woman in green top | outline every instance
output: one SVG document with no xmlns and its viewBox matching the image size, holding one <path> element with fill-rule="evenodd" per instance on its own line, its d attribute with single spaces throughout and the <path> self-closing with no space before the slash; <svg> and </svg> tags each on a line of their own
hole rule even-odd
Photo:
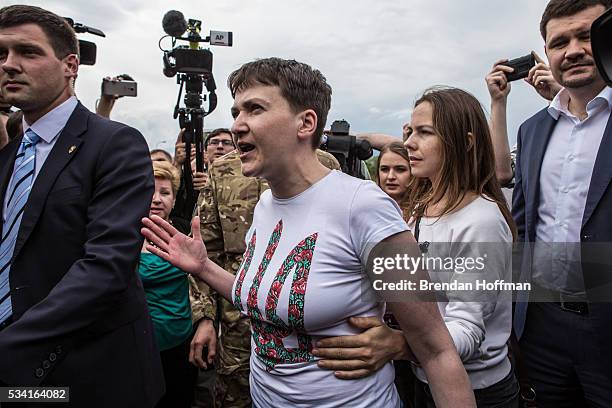
<svg viewBox="0 0 612 408">
<path fill-rule="evenodd" d="M 142 280 L 162 362 L 166 385 L 166 393 L 156 407 L 190 407 L 193 396 L 193 389 L 197 371 L 189 362 L 189 347 L 193 329 L 192 324 L 187 274 L 154 254 L 148 252 L 143 244 L 140 258 L 139 271 Z M 175 200 L 175 195 L 179 185 L 179 176 L 177 171 L 168 161 L 153 162 L 155 181 L 155 189 L 149 215 L 157 215 L 168 221 Z"/>
</svg>

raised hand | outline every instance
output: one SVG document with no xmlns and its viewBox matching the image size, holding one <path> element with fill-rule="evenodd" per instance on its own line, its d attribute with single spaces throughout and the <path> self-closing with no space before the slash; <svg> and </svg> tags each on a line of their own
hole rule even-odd
<svg viewBox="0 0 612 408">
<path fill-rule="evenodd" d="M 503 64 L 509 60 L 506 59 L 500 59 L 494 63 L 492 70 L 487 75 L 485 79 L 490 96 L 492 101 L 506 100 L 511 88 L 510 84 L 507 79 L 506 73 L 512 73 L 514 69 Z"/>
<path fill-rule="evenodd" d="M 198 277 L 203 280 L 205 275 L 205 266 L 208 259 L 206 248 L 201 237 L 200 230 L 200 221 L 197 216 L 193 218 L 191 224 L 193 237 L 189 237 L 181 233 L 165 220 L 160 217 L 154 215 L 149 218 L 143 218 L 142 221 L 144 226 L 140 231 L 147 240 L 146 249 L 150 252 L 159 256 L 173 265 L 182 270 Z"/>
<path fill-rule="evenodd" d="M 562 86 L 556 82 L 552 75 L 550 68 L 536 52 L 532 50 L 532 54 L 536 61 L 536 65 L 532 67 L 525 81 L 535 88 L 536 91 L 544 98 L 550 101 L 555 97 L 557 93 L 561 90 Z"/>
<path fill-rule="evenodd" d="M 204 172 L 197 172 L 196 167 L 196 159 L 194 158 L 191 163 L 193 188 L 198 191 L 203 189 L 207 183 L 208 177 L 208 173 Z M 194 156 L 195 154 L 195 147 L 194 149 Z"/>
<path fill-rule="evenodd" d="M 176 167 L 180 167 L 185 160 L 186 155 L 185 148 L 185 144 L 183 141 L 183 136 L 185 132 L 185 129 L 181 129 L 178 134 L 175 144 L 174 163 Z"/>
</svg>

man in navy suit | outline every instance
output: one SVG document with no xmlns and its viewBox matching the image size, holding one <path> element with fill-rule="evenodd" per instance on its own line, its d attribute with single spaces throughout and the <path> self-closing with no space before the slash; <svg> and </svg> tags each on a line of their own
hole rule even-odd
<svg viewBox="0 0 612 408">
<path fill-rule="evenodd" d="M 590 29 L 592 22 L 610 6 L 610 0 L 551 0 L 545 9 L 540 26 L 553 78 L 564 87 L 556 96 L 549 107 L 539 112 L 521 126 L 518 136 L 518 155 L 513 203 L 513 213 L 521 240 L 533 246 L 533 254 L 527 264 L 534 287 L 529 304 L 517 302 L 515 313 L 515 326 L 530 381 L 536 392 L 538 407 L 612 406 L 612 320 L 611 295 L 601 288 L 612 281 L 612 269 L 601 257 L 605 252 L 594 253 L 595 243 L 612 243 L 612 122 L 611 117 L 612 89 L 607 87 L 595 65 L 590 45 Z"/>
<path fill-rule="evenodd" d="M 11 6 L 0 9 L 0 85 L 6 101 L 22 109 L 24 135 L 15 139 L 0 151 L 0 208 L 2 232 L 0 249 L 0 384 L 20 386 L 70 386 L 70 407 L 153 407 L 164 390 L 159 355 L 153 340 L 143 289 L 136 270 L 142 241 L 139 231 L 141 217 L 147 215 L 153 191 L 153 175 L 147 146 L 139 131 L 92 114 L 77 101 L 70 86 L 78 71 L 78 46 L 74 32 L 63 18 L 36 6 Z"/>
</svg>

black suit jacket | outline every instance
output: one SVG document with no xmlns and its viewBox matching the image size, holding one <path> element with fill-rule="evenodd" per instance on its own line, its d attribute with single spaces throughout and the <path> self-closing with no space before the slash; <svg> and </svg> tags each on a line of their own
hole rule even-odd
<svg viewBox="0 0 612 408">
<path fill-rule="evenodd" d="M 10 287 L 14 322 L 0 333 L 0 381 L 13 385 L 31 386 L 46 385 L 71 386 L 71 406 L 152 407 L 164 389 L 158 352 L 155 345 L 143 290 L 137 271 L 138 260 L 143 238 L 140 234 L 141 218 L 148 214 L 153 191 L 153 174 L 147 146 L 141 134 L 128 126 L 107 120 L 90 112 L 79 103 L 57 140 L 35 181 L 21 222 L 10 270 Z M 0 204 L 4 198 L 21 137 L 0 150 Z"/>
<path fill-rule="evenodd" d="M 597 336 L 601 339 L 602 350 L 609 350 L 612 342 L 612 266 L 612 116 L 609 117 L 597 155 L 589 187 L 580 231 L 582 268 L 588 300 L 594 302 L 589 305 L 590 310 L 589 319 L 593 322 Z M 548 143 L 557 121 L 544 109 L 522 124 L 519 130 L 517 143 L 518 149 L 516 171 L 516 182 L 513 194 L 513 216 L 517 226 L 520 241 L 535 242 L 537 217 L 539 203 L 541 166 Z M 519 336 L 522 332 L 526 315 L 526 303 L 516 304 L 515 327 Z M 608 367 L 612 368 L 612 351 L 603 356 L 608 360 Z M 524 261 L 522 266 L 525 270 L 530 267 L 528 262 Z"/>
</svg>

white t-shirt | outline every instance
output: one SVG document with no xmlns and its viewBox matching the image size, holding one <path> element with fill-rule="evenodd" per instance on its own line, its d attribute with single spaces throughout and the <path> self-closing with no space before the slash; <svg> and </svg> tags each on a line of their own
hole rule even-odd
<svg viewBox="0 0 612 408">
<path fill-rule="evenodd" d="M 269 189 L 263 193 L 255 209 L 253 223 L 246 237 L 247 250 L 232 289 L 232 298 L 236 307 L 250 316 L 252 325 L 251 394 L 255 407 L 399 407 L 399 399 L 394 386 L 394 370 L 390 362 L 373 375 L 357 380 L 340 380 L 334 376 L 333 371 L 320 369 L 311 351 L 316 341 L 325 337 L 356 334 L 360 331 L 349 325 L 347 318 L 354 316 L 376 316 L 382 319 L 384 304 L 377 302 L 372 289 L 363 293 L 363 280 L 369 278 L 361 271 L 372 244 L 408 229 L 397 205 L 372 182 L 360 180 L 333 170 L 322 179 L 300 194 L 289 199 L 274 198 Z"/>
<path fill-rule="evenodd" d="M 439 309 L 465 367 L 474 389 L 482 389 L 495 384 L 505 378 L 510 371 L 511 367 L 507 354 L 507 343 L 512 327 L 511 292 L 484 292 L 479 290 L 454 294 L 448 292 L 449 301 L 438 303 Z M 483 265 L 485 269 L 479 274 L 470 276 L 464 271 L 465 280 L 475 283 L 474 276 L 481 277 L 483 281 L 493 282 L 496 278 L 511 282 L 511 252 L 512 234 L 497 204 L 481 197 L 479 197 L 458 211 L 438 218 L 423 217 L 420 222 L 419 243 L 430 242 L 426 256 L 442 258 L 450 257 L 454 259 L 484 255 Z M 429 270 L 431 281 L 439 282 L 463 279 L 457 273 L 450 274 Z M 418 367 L 415 372 L 420 380 L 426 382 L 425 372 Z"/>
</svg>

